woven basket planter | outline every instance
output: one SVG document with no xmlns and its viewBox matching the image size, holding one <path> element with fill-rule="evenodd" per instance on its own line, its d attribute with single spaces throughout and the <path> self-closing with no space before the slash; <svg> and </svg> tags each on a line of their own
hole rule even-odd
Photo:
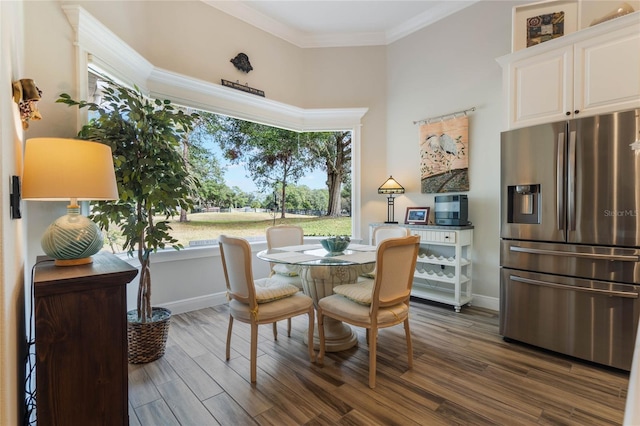
<svg viewBox="0 0 640 426">
<path fill-rule="evenodd" d="M 170 322 L 171 311 L 167 309 L 153 307 L 152 312 L 153 321 L 144 323 L 128 321 L 127 329 L 128 347 L 128 362 L 132 364 L 138 364 L 151 362 L 163 356 L 165 351 Z M 127 316 L 136 318 L 136 311 L 129 311 Z"/>
</svg>

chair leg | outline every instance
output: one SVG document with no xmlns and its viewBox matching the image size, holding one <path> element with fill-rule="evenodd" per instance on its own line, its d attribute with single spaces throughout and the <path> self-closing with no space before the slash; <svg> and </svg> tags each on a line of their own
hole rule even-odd
<svg viewBox="0 0 640 426">
<path fill-rule="evenodd" d="M 310 361 L 313 362 L 315 361 L 315 355 L 313 338 L 315 321 L 314 314 L 314 307 L 312 306 L 309 311 L 308 316 L 309 321 L 308 334 L 308 349 L 310 357 Z"/>
<path fill-rule="evenodd" d="M 291 337 L 291 318 L 288 318 L 287 321 L 287 329 L 288 337 Z"/>
<path fill-rule="evenodd" d="M 319 353 L 317 357 L 317 363 L 321 365 L 323 364 L 323 360 L 325 351 L 325 342 L 324 327 L 323 323 L 324 317 L 321 309 L 319 308 L 317 309 L 318 321 L 319 347 Z M 313 336 L 311 336 L 311 341 Z"/>
<path fill-rule="evenodd" d="M 257 352 L 258 324 L 253 322 L 251 324 L 251 338 L 250 361 L 250 365 L 251 365 L 250 369 L 251 383 L 255 383 L 257 374 Z"/>
<path fill-rule="evenodd" d="M 226 360 L 228 361 L 230 358 L 230 345 L 232 332 L 233 322 L 233 318 L 230 314 L 229 319 L 229 321 L 227 337 L 226 346 Z"/>
<path fill-rule="evenodd" d="M 273 332 L 274 340 L 278 341 L 277 340 L 277 322 L 274 322 L 273 325 Z"/>
<path fill-rule="evenodd" d="M 373 329 L 369 329 L 370 334 L 369 355 L 369 386 L 371 389 L 375 388 L 376 380 L 376 371 L 377 349 L 377 329 L 371 328 Z"/>
<path fill-rule="evenodd" d="M 411 368 L 413 367 L 413 352 L 412 343 L 409 324 L 409 318 L 407 317 L 404 322 L 404 326 L 406 338 L 407 345 L 408 361 L 408 367 Z"/>
<path fill-rule="evenodd" d="M 366 329 L 366 341 L 367 345 L 369 345 L 371 329 Z"/>
</svg>

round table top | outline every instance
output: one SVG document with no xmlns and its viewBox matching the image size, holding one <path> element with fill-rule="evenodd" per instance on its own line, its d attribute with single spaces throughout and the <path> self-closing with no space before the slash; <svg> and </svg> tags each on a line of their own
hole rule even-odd
<svg viewBox="0 0 640 426">
<path fill-rule="evenodd" d="M 305 245 L 283 247 L 264 250 L 257 253 L 257 257 L 262 260 L 275 263 L 305 266 L 334 266 L 357 265 L 366 265 L 375 263 L 376 259 L 376 246 L 354 244 L 342 252 L 338 253 L 332 253 L 328 252 L 319 244 L 309 244 Z"/>
</svg>

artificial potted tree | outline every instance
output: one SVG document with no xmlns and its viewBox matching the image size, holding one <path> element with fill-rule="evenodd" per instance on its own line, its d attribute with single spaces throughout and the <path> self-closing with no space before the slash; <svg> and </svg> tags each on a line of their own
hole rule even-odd
<svg viewBox="0 0 640 426">
<path fill-rule="evenodd" d="M 167 309 L 151 306 L 150 254 L 160 249 L 171 247 L 178 249 L 183 248 L 170 234 L 169 218 L 179 214 L 181 209 L 190 209 L 193 205 L 191 197 L 194 182 L 190 175 L 180 149 L 181 142 L 192 128 L 195 115 L 186 114 L 168 101 L 153 100 L 145 97 L 138 88 L 132 89 L 108 81 L 100 103 L 73 100 L 68 94 L 62 94 L 57 102 L 80 108 L 87 108 L 97 114 L 78 134 L 81 139 L 96 141 L 109 145 L 112 151 L 120 200 L 93 202 L 90 216 L 107 234 L 114 225 L 120 230 L 124 239 L 123 248 L 131 257 L 136 251 L 140 267 L 139 287 L 137 298 L 137 309 L 128 312 L 128 359 L 130 363 L 143 363 L 155 360 L 164 354 L 171 312 Z"/>
</svg>

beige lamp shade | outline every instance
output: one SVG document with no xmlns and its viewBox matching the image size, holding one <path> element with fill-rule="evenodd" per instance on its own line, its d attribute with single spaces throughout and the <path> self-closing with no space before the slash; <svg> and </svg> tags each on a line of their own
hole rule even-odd
<svg viewBox="0 0 640 426">
<path fill-rule="evenodd" d="M 404 194 L 405 190 L 391 175 L 378 189 L 378 194 Z"/>
<path fill-rule="evenodd" d="M 72 139 L 50 138 L 35 138 L 26 140 L 22 189 L 23 199 L 47 201 L 68 201 L 67 214 L 59 218 L 48 227 L 41 239 L 41 244 L 45 254 L 53 258 L 57 266 L 70 266 L 92 263 L 92 256 L 101 250 L 104 244 L 103 236 L 96 223 L 81 215 L 77 200 L 116 200 L 118 196 L 112 153 L 110 147 L 101 143 Z"/>
<path fill-rule="evenodd" d="M 51 138 L 34 138 L 26 140 L 22 189 L 22 198 L 30 200 L 57 201 L 74 199 L 81 200 L 113 200 L 118 199 L 118 194 L 111 148 L 105 144 L 75 139 Z"/>
</svg>

